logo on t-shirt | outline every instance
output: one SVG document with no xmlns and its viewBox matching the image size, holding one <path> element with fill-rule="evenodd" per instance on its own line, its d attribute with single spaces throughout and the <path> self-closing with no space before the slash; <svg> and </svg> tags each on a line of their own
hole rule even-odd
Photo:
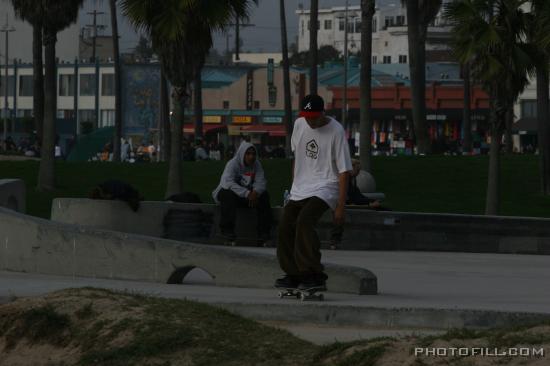
<svg viewBox="0 0 550 366">
<path fill-rule="evenodd" d="M 315 140 L 310 140 L 306 145 L 306 156 L 313 159 L 317 159 L 318 155 L 318 146 Z"/>
</svg>

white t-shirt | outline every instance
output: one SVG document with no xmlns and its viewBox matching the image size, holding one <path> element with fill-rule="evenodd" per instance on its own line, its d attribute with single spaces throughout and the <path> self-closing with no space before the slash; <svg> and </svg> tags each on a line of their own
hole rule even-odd
<svg viewBox="0 0 550 366">
<path fill-rule="evenodd" d="M 345 130 L 339 122 L 329 117 L 330 122 L 320 128 L 312 129 L 304 118 L 302 117 L 296 120 L 291 140 L 291 148 L 295 155 L 294 178 L 290 194 L 290 200 L 297 201 L 316 196 L 326 202 L 333 211 L 338 204 L 339 194 L 339 174 L 352 170 L 352 166 L 348 143 L 345 137 Z"/>
</svg>

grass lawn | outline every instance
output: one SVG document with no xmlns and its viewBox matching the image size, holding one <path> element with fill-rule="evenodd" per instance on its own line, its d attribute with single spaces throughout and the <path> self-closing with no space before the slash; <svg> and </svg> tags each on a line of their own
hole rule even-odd
<svg viewBox="0 0 550 366">
<path fill-rule="evenodd" d="M 385 205 L 396 211 L 480 214 L 484 212 L 487 181 L 488 156 L 465 157 L 461 156 L 430 156 L 426 157 L 375 157 L 373 165 L 378 191 L 386 194 Z M 163 200 L 168 167 L 165 163 L 137 164 L 76 163 L 58 162 L 56 166 L 58 189 L 50 193 L 42 193 L 35 190 L 39 163 L 35 161 L 16 162 L 0 161 L 0 178 L 21 178 L 27 183 L 27 213 L 49 219 L 52 199 L 56 197 L 85 197 L 92 187 L 106 179 L 120 179 L 132 184 L 144 195 L 146 200 Z M 550 198 L 542 196 L 538 191 L 538 157 L 530 155 L 511 155 L 502 157 L 501 183 L 501 215 L 550 217 Z M 184 190 L 197 193 L 204 202 L 212 202 L 211 192 L 217 185 L 225 163 L 216 161 L 184 163 Z M 268 187 L 273 205 L 281 205 L 284 190 L 290 188 L 290 163 L 287 159 L 262 160 L 268 180 Z"/>
</svg>

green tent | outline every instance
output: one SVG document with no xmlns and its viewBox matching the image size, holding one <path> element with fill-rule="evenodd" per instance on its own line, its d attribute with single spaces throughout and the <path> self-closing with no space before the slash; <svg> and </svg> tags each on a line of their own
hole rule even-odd
<svg viewBox="0 0 550 366">
<path fill-rule="evenodd" d="M 106 144 L 112 141 L 114 134 L 114 127 L 105 127 L 97 129 L 86 135 L 80 135 L 76 143 L 67 158 L 67 161 L 76 162 L 87 161 L 101 152 Z"/>
</svg>

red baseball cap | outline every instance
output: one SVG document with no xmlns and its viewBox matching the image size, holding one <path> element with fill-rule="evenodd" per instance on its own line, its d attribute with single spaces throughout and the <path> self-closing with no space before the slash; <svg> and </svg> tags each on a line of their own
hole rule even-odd
<svg viewBox="0 0 550 366">
<path fill-rule="evenodd" d="M 317 95 L 310 94 L 304 97 L 301 104 L 301 110 L 299 116 L 302 117 L 309 117 L 313 118 L 318 117 L 322 115 L 324 111 L 324 102 L 323 98 Z"/>
</svg>

